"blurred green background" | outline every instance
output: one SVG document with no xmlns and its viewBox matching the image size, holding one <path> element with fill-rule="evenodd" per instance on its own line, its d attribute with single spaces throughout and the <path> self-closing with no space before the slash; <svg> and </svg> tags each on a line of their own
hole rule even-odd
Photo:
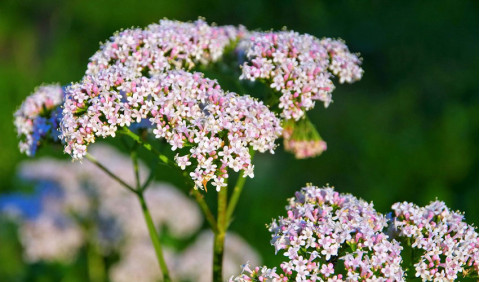
<svg viewBox="0 0 480 282">
<path fill-rule="evenodd" d="M 0 192 L 16 191 L 21 186 L 15 175 L 16 165 L 26 158 L 18 152 L 12 114 L 34 87 L 42 83 L 58 82 L 65 85 L 82 77 L 89 58 L 114 31 L 133 26 L 145 26 L 160 19 L 195 20 L 199 15 L 216 24 L 242 24 L 251 29 L 280 29 L 284 27 L 319 37 L 339 37 L 345 40 L 351 51 L 362 53 L 365 75 L 361 81 L 350 85 L 339 85 L 333 94 L 334 102 L 327 110 L 319 106 L 309 114 L 329 147 L 321 157 L 300 161 L 279 148 L 274 155 L 263 154 L 255 157 L 255 178 L 247 182 L 232 227 L 262 254 L 265 263 L 272 266 L 283 258 L 274 256 L 274 249 L 269 244 L 270 236 L 264 225 L 284 212 L 285 200 L 308 181 L 318 186 L 328 183 L 341 192 L 347 192 L 373 202 L 378 211 L 388 212 L 393 202 L 406 200 L 424 205 L 437 198 L 445 202 L 452 208 L 464 211 L 467 221 L 478 226 L 479 189 L 478 144 L 478 76 L 478 1 L 433 0 L 429 1 L 291 1 L 284 0 L 200 1 L 128 1 L 110 0 L 88 1 L 31 1 L 1 0 L 0 5 L 0 128 Z M 0 228 L 0 281 L 31 280 L 38 268 L 26 267 L 22 262 L 13 228 L 2 224 Z M 159 171 L 158 178 L 181 185 L 180 181 L 168 171 Z M 46 281 L 57 281 L 59 277 L 41 272 Z M 210 202 L 214 201 L 215 193 L 209 192 L 207 197 Z M 39 155 L 52 154 L 52 149 L 45 149 Z M 55 156 L 66 158 L 56 151 Z M 54 273 L 58 267 L 50 266 Z"/>
</svg>

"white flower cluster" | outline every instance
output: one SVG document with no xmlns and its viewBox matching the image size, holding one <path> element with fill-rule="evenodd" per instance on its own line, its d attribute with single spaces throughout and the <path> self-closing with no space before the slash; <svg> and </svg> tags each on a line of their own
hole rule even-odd
<svg viewBox="0 0 480 282">
<path fill-rule="evenodd" d="M 239 96 L 234 93 L 223 91 L 215 80 L 205 79 L 201 73 L 191 73 L 183 71 L 171 71 L 148 78 L 144 77 L 131 78 L 127 69 L 113 67 L 94 76 L 86 76 L 81 83 L 72 84 L 67 90 L 62 122 L 62 137 L 66 144 L 65 151 L 75 159 L 81 159 L 86 153 L 88 144 L 93 143 L 96 137 L 115 136 L 119 128 L 146 120 L 151 123 L 156 138 L 163 138 L 170 144 L 173 151 L 179 151 L 175 160 L 182 169 L 192 165 L 196 168 L 190 174 L 198 188 L 205 187 L 210 180 L 219 189 L 227 184 L 225 182 L 228 177 L 227 168 L 237 171 L 243 170 L 245 175 L 253 177 L 253 167 L 248 147 L 261 152 L 269 151 L 273 153 L 275 146 L 275 140 L 281 133 L 280 120 L 262 103 L 248 96 Z M 180 149 L 188 147 L 188 151 Z"/>
<path fill-rule="evenodd" d="M 49 254 L 51 245 L 57 244 L 58 248 L 68 250 L 73 254 L 83 244 L 83 239 L 75 248 L 68 244 L 69 240 L 58 240 L 57 236 L 52 235 L 53 230 L 48 234 L 52 236 L 37 236 L 43 230 L 54 226 L 50 223 L 55 222 L 58 230 L 67 228 L 76 230 L 69 233 L 81 233 L 82 228 L 77 219 L 84 223 L 95 219 L 96 231 L 92 239 L 106 253 L 113 249 L 121 248 L 119 243 L 144 239 L 149 239 L 148 230 L 143 218 L 143 214 L 135 195 L 125 190 L 121 185 L 90 162 L 82 163 L 63 161 L 45 158 L 37 161 L 30 161 L 23 163 L 21 167 L 20 176 L 25 179 L 54 183 L 58 190 L 45 193 L 41 195 L 41 213 L 39 217 L 24 221 L 27 229 L 21 228 L 29 233 L 21 232 L 22 236 L 28 236 L 29 240 L 22 240 L 26 249 L 27 258 L 33 261 L 41 259 L 49 260 L 55 256 Z M 154 222 L 160 227 L 167 227 L 170 233 L 177 238 L 184 238 L 192 235 L 202 225 L 202 216 L 196 204 L 187 198 L 174 187 L 167 184 L 153 183 L 145 193 L 145 198 Z M 121 175 L 124 181 L 133 185 L 135 178 L 131 160 L 117 151 L 105 145 L 97 145 L 92 147 L 92 153 L 106 166 L 117 175 Z M 142 180 L 146 179 L 147 168 L 140 162 L 140 176 Z M 36 253 L 36 256 L 29 256 L 30 253 Z M 31 237 L 30 233 L 37 235 Z M 34 228 L 41 230 L 36 232 Z M 170 212 L 175 209 L 175 213 Z M 47 217 L 51 219 L 42 219 Z"/>
<path fill-rule="evenodd" d="M 409 202 L 396 203 L 392 207 L 395 213 L 395 219 L 394 224 L 400 233 L 401 237 L 407 238 L 413 248 L 422 250 L 419 262 L 415 261 L 415 265 L 416 276 L 421 278 L 424 281 L 436 281 L 455 280 L 460 272 L 465 275 L 472 274 L 478 274 L 479 252 L 479 237 L 474 227 L 469 225 L 463 221 L 464 218 L 462 214 L 450 210 L 443 202 L 435 201 L 424 207 L 419 207 Z"/>
<path fill-rule="evenodd" d="M 112 36 L 109 41 L 101 45 L 100 50 L 91 57 L 88 66 L 87 75 L 92 75 L 115 65 L 121 65 L 128 68 L 133 75 L 140 76 L 146 73 L 151 75 L 158 74 L 171 69 L 192 69 L 197 63 L 204 64 L 218 60 L 223 54 L 225 49 L 245 33 L 244 27 L 222 26 L 211 26 L 200 19 L 192 23 L 167 20 L 162 20 L 157 24 L 152 24 L 143 29 L 139 28 L 123 30 Z"/>
<path fill-rule="evenodd" d="M 24 248 L 24 259 L 29 262 L 46 261 L 61 261 L 70 262 L 75 259 L 76 251 L 84 244 L 84 235 L 81 229 L 79 229 L 77 224 L 73 223 L 61 216 L 47 212 L 38 216 L 35 220 L 29 220 L 24 222 L 19 229 L 20 241 Z M 61 237 L 61 242 L 57 241 Z"/>
<path fill-rule="evenodd" d="M 20 151 L 30 156 L 34 155 L 43 138 L 54 140 L 58 140 L 58 124 L 61 111 L 58 107 L 63 101 L 63 89 L 58 85 L 44 85 L 38 87 L 22 104 L 14 115 L 15 119 L 14 123 L 17 130 L 17 134 L 21 140 L 19 144 Z"/>
<path fill-rule="evenodd" d="M 162 277 L 141 209 L 136 196 L 127 191 L 109 176 L 92 164 L 57 160 L 45 158 L 40 160 L 24 162 L 20 169 L 20 176 L 34 181 L 46 181 L 48 187 L 54 183 L 56 188 L 46 193 L 41 194 L 41 210 L 37 217 L 28 218 L 15 206 L 4 206 L 0 208 L 9 212 L 13 212 L 20 225 L 19 233 L 26 260 L 31 262 L 44 261 L 55 261 L 70 262 L 75 259 L 79 249 L 87 243 L 96 245 L 103 256 L 108 256 L 112 251 L 120 255 L 120 260 L 112 266 L 109 275 L 111 280 L 116 282 L 129 281 L 147 282 L 158 281 Z M 158 229 L 167 228 L 169 233 L 177 239 L 189 239 L 197 233 L 202 224 L 202 217 L 199 209 L 193 201 L 187 198 L 177 189 L 169 185 L 160 183 L 152 183 L 145 193 L 145 198 L 153 220 Z M 192 279 L 196 281 L 208 281 L 211 271 L 206 271 L 211 265 L 211 246 L 206 252 L 205 247 L 213 243 L 211 233 L 200 233 L 194 243 L 183 250 L 177 251 L 167 246 L 164 249 L 164 254 L 173 276 L 183 279 Z M 130 158 L 107 146 L 98 144 L 91 147 L 93 154 L 106 166 L 126 182 L 133 184 L 135 179 Z M 259 258 L 255 251 L 239 237 L 234 234 L 228 234 L 226 238 L 225 275 L 232 275 L 243 261 L 248 260 L 259 264 Z M 147 170 L 144 164 L 139 163 L 141 181 L 146 180 Z M 90 230 L 86 229 L 84 223 L 88 223 Z M 195 277 L 203 277 L 202 280 L 196 280 Z"/>
<path fill-rule="evenodd" d="M 290 203 L 287 207 L 287 217 L 274 220 L 269 229 L 272 233 L 272 243 L 277 251 L 282 250 L 288 259 L 280 265 L 281 273 L 277 273 L 276 269 L 244 267 L 244 273 L 234 281 L 266 281 L 267 279 L 275 281 L 340 281 L 344 279 L 352 281 L 402 281 L 404 275 L 401 266 L 402 259 L 400 255 L 402 248 L 396 240 L 390 240 L 382 231 L 387 225 L 386 218 L 374 210 L 373 205 L 349 195 L 340 194 L 329 187 L 323 188 L 312 186 L 307 186 L 297 193 L 295 198 L 290 199 Z M 337 264 L 343 261 L 346 277 L 338 273 Z"/>
<path fill-rule="evenodd" d="M 110 280 L 114 282 L 129 282 L 133 281 L 138 282 L 154 282 L 161 281 L 162 274 L 158 266 L 158 261 L 153 246 L 148 237 L 141 240 L 136 240 L 124 247 L 120 261 L 111 267 L 109 275 Z M 174 261 L 175 254 L 169 248 L 164 248 L 163 254 L 170 268 L 173 260 Z"/>
<path fill-rule="evenodd" d="M 357 55 L 350 53 L 343 41 L 328 38 L 320 40 L 308 34 L 303 35 L 292 31 L 283 31 L 279 32 L 253 33 L 248 39 L 248 43 L 239 44 L 240 48 L 246 48 L 247 61 L 243 65 L 241 79 L 258 80 L 266 80 L 270 87 L 282 93 L 279 99 L 279 108 L 283 109 L 282 118 L 298 120 L 305 115 L 305 112 L 313 108 L 316 100 L 322 101 L 326 107 L 332 102 L 331 94 L 335 87 L 331 80 L 332 74 L 338 76 L 341 83 L 347 82 L 351 83 L 362 78 L 363 71 L 360 66 L 361 62 Z"/>
</svg>

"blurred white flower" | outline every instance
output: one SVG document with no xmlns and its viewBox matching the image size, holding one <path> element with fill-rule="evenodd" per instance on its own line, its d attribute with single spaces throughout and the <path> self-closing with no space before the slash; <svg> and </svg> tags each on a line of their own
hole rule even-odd
<svg viewBox="0 0 480 282">
<path fill-rule="evenodd" d="M 37 194 L 41 208 L 35 216 L 29 216 L 13 203 L 0 205 L 1 212 L 11 214 L 20 225 L 19 230 L 25 258 L 28 262 L 45 261 L 72 262 L 81 247 L 87 244 L 96 244 L 102 255 L 107 256 L 113 251 L 119 254 L 120 260 L 111 267 L 109 274 L 111 281 L 133 281 L 140 282 L 158 281 L 162 277 L 141 208 L 136 196 L 122 187 L 113 179 L 93 164 L 86 161 L 82 163 L 58 160 L 50 158 L 43 158 L 35 161 L 30 160 L 23 162 L 20 167 L 19 177 L 33 181 L 43 182 L 43 187 L 49 188 Z M 177 188 L 165 183 L 152 182 L 145 192 L 145 199 L 156 227 L 161 233 L 163 226 L 167 228 L 170 235 L 178 240 L 191 238 L 201 229 L 203 218 L 196 203 L 187 197 Z M 213 244 L 213 236 L 208 232 L 201 232 L 191 246 L 187 246 L 180 251 L 176 251 L 173 247 L 164 246 L 164 255 L 174 278 L 197 281 L 210 281 Z M 128 183 L 136 183 L 131 159 L 113 148 L 102 144 L 94 144 L 90 152 L 104 165 Z M 238 271 L 238 265 L 247 260 L 260 264 L 258 254 L 236 234 L 228 234 L 226 238 L 225 269 L 225 278 Z M 143 163 L 139 161 L 139 170 L 142 181 L 146 181 L 148 170 Z M 89 227 L 84 226 L 88 222 Z"/>
</svg>

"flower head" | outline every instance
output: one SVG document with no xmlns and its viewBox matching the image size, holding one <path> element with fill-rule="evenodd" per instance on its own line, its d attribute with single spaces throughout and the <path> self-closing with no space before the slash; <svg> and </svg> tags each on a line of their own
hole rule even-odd
<svg viewBox="0 0 480 282">
<path fill-rule="evenodd" d="M 116 33 L 106 43 L 102 44 L 100 50 L 91 57 L 88 66 L 87 75 L 97 74 L 101 70 L 116 65 L 120 65 L 129 69 L 132 75 L 141 76 L 145 74 L 151 75 L 158 74 L 171 69 L 191 69 L 197 64 L 205 64 L 216 61 L 223 55 L 224 49 L 243 35 L 245 31 L 243 27 L 223 26 L 211 26 L 201 19 L 194 22 L 183 22 L 167 20 L 162 20 L 157 24 L 152 24 L 143 29 L 139 28 L 126 29 Z"/>
<path fill-rule="evenodd" d="M 272 233 L 272 244 L 277 252 L 281 250 L 287 259 L 281 265 L 281 275 L 274 270 L 256 268 L 239 277 L 238 281 L 263 281 L 267 278 L 277 281 L 317 281 L 335 281 L 344 279 L 343 275 L 337 272 L 335 265 L 343 263 L 347 280 L 363 280 L 376 281 L 380 280 L 403 281 L 402 259 L 400 255 L 402 248 L 396 240 L 390 240 L 383 230 L 387 225 L 386 218 L 374 210 L 373 205 L 349 195 L 340 194 L 329 187 L 321 188 L 313 186 L 307 186 L 298 191 L 295 198 L 290 199 L 287 209 L 287 216 L 273 221 L 269 229 Z"/>
<path fill-rule="evenodd" d="M 75 159 L 80 159 L 86 154 L 87 146 L 95 141 L 97 137 L 115 137 L 119 128 L 146 120 L 150 123 L 155 138 L 164 138 L 171 146 L 172 150 L 180 152 L 175 159 L 180 167 L 194 166 L 194 171 L 190 173 L 197 187 L 203 187 L 210 180 L 219 190 L 225 183 L 228 168 L 253 176 L 253 169 L 249 148 L 262 152 L 269 151 L 273 153 L 275 139 L 281 134 L 280 120 L 262 103 L 248 96 L 239 96 L 235 93 L 223 91 L 215 80 L 204 78 L 202 73 L 191 73 L 183 71 L 171 71 L 150 77 L 131 77 L 129 71 L 121 67 L 112 67 L 92 76 L 86 76 L 82 82 L 71 85 L 67 90 L 62 122 L 62 137 L 66 144 L 65 151 Z"/>
<path fill-rule="evenodd" d="M 44 85 L 37 88 L 22 104 L 15 114 L 15 125 L 17 130 L 17 134 L 21 140 L 19 144 L 20 151 L 30 156 L 34 156 L 39 145 L 45 140 L 50 140 L 54 141 L 58 140 L 59 131 L 57 132 L 59 120 L 61 116 L 61 110 L 58 106 L 63 102 L 63 89 L 58 85 Z"/>
<path fill-rule="evenodd" d="M 421 277 L 424 281 L 429 280 L 453 280 L 457 279 L 459 273 L 467 274 L 474 273 L 478 275 L 479 245 L 479 240 L 478 233 L 473 226 L 469 225 L 463 221 L 463 215 L 448 208 L 444 202 L 436 201 L 424 207 L 419 207 L 414 204 L 406 202 L 397 203 L 392 206 L 395 214 L 394 225 L 400 233 L 399 236 L 406 238 L 410 238 L 412 247 L 423 251 L 418 262 L 415 263 L 416 276 Z"/>
<path fill-rule="evenodd" d="M 247 43 L 238 44 L 241 48 L 245 48 L 247 60 L 243 65 L 241 78 L 252 80 L 266 80 L 270 87 L 281 93 L 279 100 L 279 107 L 282 111 L 282 118 L 298 120 L 304 116 L 305 112 L 313 108 L 316 101 L 322 101 L 326 107 L 332 102 L 331 93 L 335 89 L 331 79 L 332 75 L 338 76 L 341 83 L 347 82 L 351 83 L 362 78 L 363 71 L 360 66 L 361 62 L 357 55 L 350 53 L 343 41 L 327 38 L 320 40 L 308 34 L 303 35 L 292 31 L 283 31 L 279 32 L 255 33 L 246 39 Z"/>
</svg>

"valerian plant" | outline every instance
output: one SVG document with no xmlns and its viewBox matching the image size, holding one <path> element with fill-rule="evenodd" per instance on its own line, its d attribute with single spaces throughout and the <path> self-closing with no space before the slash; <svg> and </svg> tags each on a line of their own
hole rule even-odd
<svg viewBox="0 0 480 282">
<path fill-rule="evenodd" d="M 242 27 L 208 25 L 203 19 L 192 23 L 163 20 L 144 28 L 125 29 L 115 34 L 91 57 L 84 78 L 62 89 L 58 86 L 43 86 L 29 97 L 15 115 L 21 150 L 32 156 L 45 141 L 61 142 L 74 160 L 87 158 L 133 193 L 139 198 L 165 280 L 170 280 L 168 268 L 163 257 L 161 245 L 144 197 L 144 191 L 148 186 L 138 178 L 134 187 L 127 183 L 88 153 L 88 145 L 102 138 L 122 135 L 133 139 L 140 146 L 134 146 L 132 154 L 135 169 L 138 173 L 137 149 L 142 147 L 157 155 L 161 163 L 181 169 L 214 234 L 214 280 L 222 280 L 222 259 L 225 234 L 247 176 L 254 177 L 253 152 L 274 152 L 276 139 L 282 135 L 283 127 L 288 128 L 284 133 L 286 148 L 300 158 L 318 155 L 326 149 L 326 145 L 312 124 L 306 118 L 306 111 L 312 109 L 317 100 L 328 106 L 334 86 L 331 79 L 335 74 L 342 82 L 352 82 L 361 78 L 360 58 L 350 52 L 342 41 L 327 39 L 320 40 L 312 36 L 289 32 L 251 32 Z M 271 86 L 275 93 L 268 105 L 243 93 L 239 94 L 223 90 L 216 81 L 205 77 L 202 73 L 191 70 L 222 60 L 228 52 L 240 55 L 236 66 L 241 70 L 240 79 L 259 80 Z M 217 219 L 212 213 L 199 190 L 206 190 L 212 184 L 218 192 Z M 165 141 L 176 154 L 172 159 L 160 153 L 144 132 Z M 232 198 L 228 201 L 228 177 L 231 170 L 240 173 L 237 183 L 230 188 Z"/>
<path fill-rule="evenodd" d="M 86 158 L 138 198 L 164 279 L 168 282 L 172 279 L 164 257 L 157 230 L 145 198 L 151 179 L 142 179 L 139 174 L 138 151 L 143 148 L 158 157 L 159 162 L 179 171 L 190 188 L 214 234 L 213 251 L 213 279 L 221 282 L 225 235 L 247 177 L 254 177 L 253 155 L 256 151 L 274 153 L 277 138 L 283 137 L 286 150 L 294 153 L 298 159 L 319 156 L 328 147 L 306 114 L 319 101 L 326 107 L 332 102 L 333 78 L 337 77 L 340 83 L 351 83 L 361 79 L 363 72 L 359 56 L 350 52 L 343 41 L 328 38 L 320 39 L 310 35 L 289 31 L 252 32 L 243 27 L 209 25 L 202 19 L 193 22 L 183 22 L 164 20 L 146 27 L 126 29 L 116 33 L 91 57 L 83 78 L 63 88 L 54 85 L 40 87 L 26 100 L 15 114 L 15 122 L 20 140 L 20 150 L 32 157 L 40 146 L 49 142 L 62 143 L 65 152 L 75 160 Z M 341 280 L 343 274 L 333 274 L 337 267 L 332 258 L 338 258 L 346 243 L 355 253 L 342 256 L 348 273 L 345 277 L 399 279 L 405 276 L 401 264 L 399 241 L 391 241 L 382 231 L 387 223 L 386 219 L 374 211 L 372 206 L 348 196 L 349 201 L 331 203 L 331 209 L 315 215 L 309 213 L 307 217 L 329 216 L 328 212 L 336 212 L 344 203 L 349 205 L 340 224 L 353 224 L 339 235 L 324 229 L 322 243 L 311 241 L 309 247 L 324 246 L 315 253 L 308 252 L 305 245 L 296 251 L 302 256 L 293 257 L 282 279 L 325 279 L 331 276 Z M 103 138 L 119 137 L 133 140 L 125 148 L 130 153 L 136 178 L 135 185 L 129 184 L 88 152 L 89 145 Z M 217 81 L 206 77 L 200 70 L 227 59 L 224 66 L 236 69 L 240 79 L 267 84 L 267 92 L 263 101 L 243 93 L 235 93 L 223 89 Z M 216 217 L 204 199 L 210 185 L 219 193 Z M 359 267 L 357 262 L 363 258 L 378 257 L 379 261 L 371 262 L 371 271 Z M 431 262 L 439 260 L 435 257 L 416 267 L 431 272 Z M 170 156 L 157 149 L 159 145 L 169 147 L 176 155 Z M 240 173 L 236 183 L 227 183 L 232 171 Z M 308 273 L 299 268 L 303 264 L 308 265 Z M 249 272 L 254 278 L 259 272 L 255 270 Z M 341 239 L 334 243 L 331 234 Z M 286 247 L 279 242 L 277 250 Z M 339 219 L 332 215 L 332 222 Z M 422 277 L 431 277 L 423 272 Z M 251 279 L 244 275 L 240 279 Z M 354 236 L 349 230 L 356 230 Z"/>
<path fill-rule="evenodd" d="M 22 162 L 19 167 L 19 175 L 21 179 L 35 185 L 35 192 L 0 195 L 0 215 L 9 215 L 18 226 L 19 240 L 23 248 L 23 259 L 29 263 L 52 263 L 73 264 L 84 256 L 86 257 L 89 281 L 94 282 L 108 281 L 117 282 L 138 282 L 159 281 L 162 277 L 141 209 L 137 200 L 128 190 L 122 189 L 120 184 L 90 162 L 75 162 L 45 157 Z M 197 204 L 174 186 L 152 180 L 144 195 L 154 223 L 162 238 L 167 243 L 164 247 L 165 258 L 173 277 L 177 280 L 207 282 L 212 280 L 211 262 L 212 258 L 213 233 L 208 230 L 200 230 L 203 224 L 202 214 Z M 238 266 L 247 260 L 259 264 L 258 254 L 239 236 L 227 231 L 224 258 L 224 275 L 229 276 L 238 273 Z M 129 155 L 104 144 L 94 144 L 89 149 L 102 163 L 128 183 L 135 183 L 135 177 Z M 138 161 L 140 179 L 145 180 L 149 174 L 149 169 L 143 162 Z"/>
</svg>

